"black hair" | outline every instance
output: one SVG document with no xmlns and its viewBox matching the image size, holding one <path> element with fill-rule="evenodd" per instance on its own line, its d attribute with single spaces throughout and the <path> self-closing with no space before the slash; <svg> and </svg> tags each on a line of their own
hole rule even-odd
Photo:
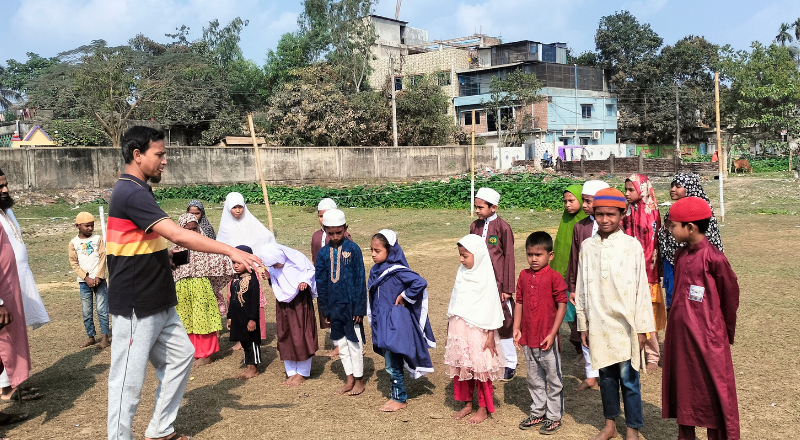
<svg viewBox="0 0 800 440">
<path fill-rule="evenodd" d="M 699 233 L 705 234 L 708 230 L 711 218 L 705 218 L 707 219 L 696 220 L 698 221 L 685 222 L 681 222 L 682 226 L 685 227 L 690 223 L 694 224 L 698 229 Z"/>
<path fill-rule="evenodd" d="M 476 198 L 485 202 L 488 208 L 490 208 L 494 206 L 493 204 L 483 199 L 481 199 L 476 197 Z"/>
<path fill-rule="evenodd" d="M 545 248 L 549 252 L 553 252 L 553 240 L 551 236 L 547 232 L 541 231 L 537 231 L 530 234 L 527 238 L 525 244 L 526 248 L 540 246 Z"/>
<path fill-rule="evenodd" d="M 122 154 L 125 164 L 130 164 L 133 160 L 133 154 L 134 150 L 138 150 L 143 154 L 149 149 L 151 142 L 157 142 L 164 139 L 165 135 L 162 131 L 143 126 L 134 126 L 127 130 L 122 137 L 121 144 Z"/>
<path fill-rule="evenodd" d="M 671 183 L 670 187 L 683 187 L 677 180 L 673 180 Z"/>
<path fill-rule="evenodd" d="M 388 252 L 389 251 L 391 246 L 390 245 L 387 239 L 384 235 L 380 233 L 376 233 L 372 238 L 378 240 L 387 251 Z"/>
</svg>

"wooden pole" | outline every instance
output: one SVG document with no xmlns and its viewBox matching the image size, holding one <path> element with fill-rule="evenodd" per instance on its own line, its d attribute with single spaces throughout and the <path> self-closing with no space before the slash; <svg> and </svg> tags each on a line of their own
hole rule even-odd
<svg viewBox="0 0 800 440">
<path fill-rule="evenodd" d="M 716 134 L 718 154 L 719 170 L 719 186 L 720 212 L 723 225 L 724 223 L 724 218 L 725 214 L 723 189 L 724 171 L 723 158 L 719 152 L 722 150 L 721 138 L 720 117 L 719 83 L 719 76 L 718 72 L 715 72 L 715 94 L 716 116 Z"/>
<path fill-rule="evenodd" d="M 475 200 L 475 123 L 476 113 L 474 108 L 471 113 L 472 117 L 471 149 L 471 203 L 470 214 L 471 218 L 474 217 L 475 213 L 474 198 Z"/>
<path fill-rule="evenodd" d="M 268 219 L 268 227 L 270 231 L 274 233 L 273 220 L 266 187 L 261 166 L 260 154 L 254 130 L 252 114 L 248 114 L 248 119 L 249 127 L 254 148 L 256 165 L 257 171 L 261 182 L 262 192 L 267 213 Z"/>
<path fill-rule="evenodd" d="M 397 117 L 396 102 L 396 91 L 395 78 L 394 59 L 392 56 L 390 59 L 390 85 L 391 89 L 392 111 L 392 119 L 393 141 L 393 145 L 396 149 L 398 146 Z M 398 5 L 398 12 L 399 10 L 399 3 Z"/>
</svg>

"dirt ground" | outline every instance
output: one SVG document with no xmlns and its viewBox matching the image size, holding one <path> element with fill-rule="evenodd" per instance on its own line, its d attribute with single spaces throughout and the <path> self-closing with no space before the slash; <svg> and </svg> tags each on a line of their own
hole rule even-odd
<svg viewBox="0 0 800 440">
<path fill-rule="evenodd" d="M 391 415 L 377 410 L 388 397 L 389 384 L 382 359 L 366 346 L 365 372 L 368 390 L 360 397 L 333 396 L 344 375 L 340 362 L 319 355 L 313 361 L 312 378 L 299 388 L 283 388 L 284 370 L 276 352 L 274 307 L 267 306 L 268 339 L 262 348 L 261 376 L 247 382 L 235 379 L 243 357 L 222 334 L 221 349 L 210 366 L 194 369 L 175 427 L 199 439 L 372 437 L 379 438 L 479 438 L 539 437 L 536 431 L 521 432 L 516 425 L 526 416 L 530 403 L 522 367 L 512 382 L 495 384 L 495 415 L 475 427 L 449 417 L 456 408 L 452 386 L 443 369 L 446 311 L 458 262 L 456 241 L 468 232 L 470 217 L 464 210 L 346 209 L 351 235 L 364 250 L 367 269 L 371 263 L 368 251 L 369 237 L 382 228 L 396 229 L 411 266 L 429 281 L 430 318 L 439 346 L 431 352 L 436 372 L 417 380 L 408 379 L 409 407 Z M 732 179 L 725 191 L 727 213 L 722 230 L 726 253 L 738 275 L 742 290 L 736 344 L 733 348 L 743 438 L 798 438 L 800 386 L 797 363 L 800 300 L 797 294 L 800 251 L 794 244 L 800 239 L 800 218 L 794 214 L 800 194 L 797 183 L 787 180 L 761 180 L 748 177 Z M 34 273 L 52 322 L 30 333 L 33 370 L 28 384 L 41 388 L 47 397 L 23 405 L 30 418 L 6 431 L 11 439 L 78 438 L 105 438 L 110 352 L 76 348 L 84 338 L 77 284 L 67 262 L 67 242 L 75 233 L 70 220 L 80 210 L 97 211 L 98 204 L 76 206 L 64 202 L 43 206 L 38 203 L 14 209 L 25 234 Z M 557 438 L 583 440 L 595 434 L 603 422 L 599 391 L 573 392 L 583 375 L 583 368 L 572 364 L 572 348 L 565 343 L 565 423 Z M 311 235 L 318 227 L 314 209 L 276 206 L 273 210 L 278 241 L 309 253 Z M 650 440 L 676 438 L 675 420 L 661 420 L 661 371 L 642 377 L 645 424 L 640 437 Z M 555 235 L 560 213 L 510 209 L 499 212 L 515 230 L 517 272 L 526 267 L 522 243 L 529 232 L 543 229 Z M 151 415 L 157 379 L 150 369 L 135 424 L 140 439 Z M 176 219 L 186 201 L 167 201 L 162 206 Z M 716 208 L 718 203 L 716 181 L 705 182 Z M 657 181 L 659 200 L 664 202 L 669 181 Z M 213 225 L 219 224 L 220 205 L 208 210 Z M 251 206 L 251 211 L 265 220 L 264 206 Z M 4 411 L 18 411 L 16 404 L 5 406 Z M 618 429 L 624 433 L 624 419 L 618 419 Z"/>
</svg>

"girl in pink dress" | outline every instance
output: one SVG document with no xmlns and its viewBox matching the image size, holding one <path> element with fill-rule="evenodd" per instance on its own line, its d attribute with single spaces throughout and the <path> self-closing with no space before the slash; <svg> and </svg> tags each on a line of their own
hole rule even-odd
<svg viewBox="0 0 800 440">
<path fill-rule="evenodd" d="M 475 387 L 478 393 L 479 409 L 467 422 L 475 424 L 480 423 L 494 412 L 492 381 L 502 377 L 505 365 L 505 361 L 497 330 L 503 323 L 503 314 L 491 261 L 485 241 L 481 236 L 470 234 L 461 239 L 458 244 L 461 264 L 458 270 L 448 309 L 448 332 L 445 355 L 445 363 L 448 375 L 453 379 L 455 400 L 464 402 L 464 407 L 453 416 L 457 421 L 473 413 L 472 400 Z"/>
</svg>

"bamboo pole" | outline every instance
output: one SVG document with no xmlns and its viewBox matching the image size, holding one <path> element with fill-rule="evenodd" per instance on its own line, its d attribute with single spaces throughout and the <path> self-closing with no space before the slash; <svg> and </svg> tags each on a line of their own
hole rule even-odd
<svg viewBox="0 0 800 440">
<path fill-rule="evenodd" d="M 475 195 L 475 121 L 476 113 L 473 108 L 472 113 L 472 122 L 471 145 L 471 201 L 470 216 L 471 218 L 475 216 L 475 207 L 474 203 Z"/>
<path fill-rule="evenodd" d="M 715 71 L 715 94 L 716 116 L 716 131 L 717 147 L 718 151 L 722 151 L 721 137 L 720 118 L 719 82 L 719 73 Z M 724 160 L 718 152 L 719 174 L 719 188 L 720 212 L 723 225 L 724 223 L 725 212 L 724 203 L 723 183 L 724 177 Z"/>
<path fill-rule="evenodd" d="M 274 235 L 273 221 L 268 195 L 262 170 L 259 149 L 255 135 L 252 114 L 248 114 L 248 118 L 249 128 L 254 148 L 256 165 L 257 171 L 261 182 L 262 192 L 267 213 L 268 219 L 268 228 Z"/>
</svg>

